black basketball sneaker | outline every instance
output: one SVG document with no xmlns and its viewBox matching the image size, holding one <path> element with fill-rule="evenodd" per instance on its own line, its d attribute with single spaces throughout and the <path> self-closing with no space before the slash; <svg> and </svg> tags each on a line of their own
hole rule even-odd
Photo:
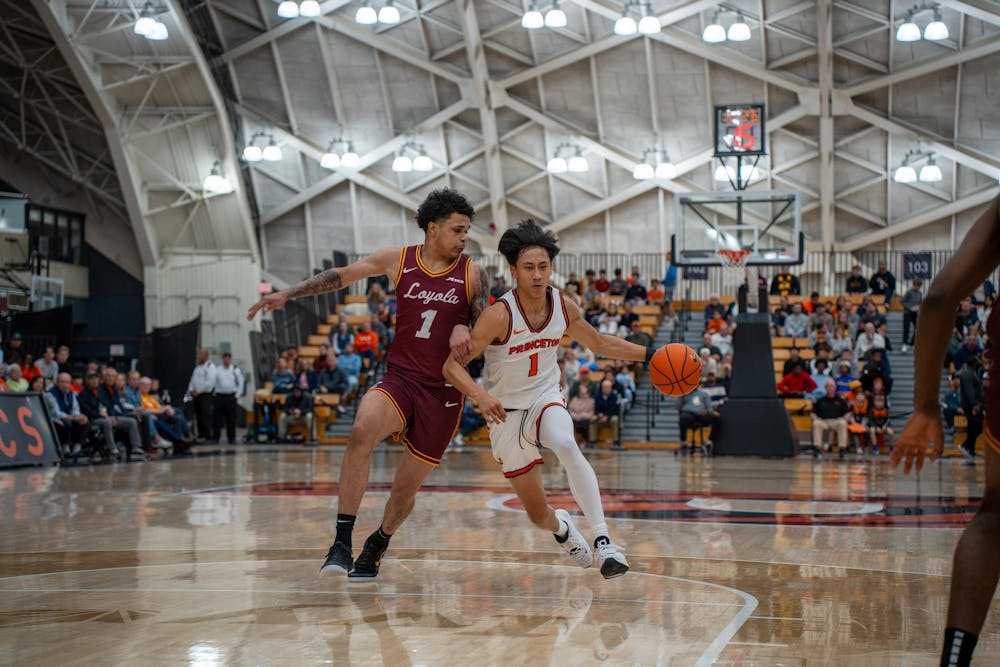
<svg viewBox="0 0 1000 667">
<path fill-rule="evenodd" d="M 320 576 L 329 576 L 335 574 L 346 574 L 350 572 L 354 564 L 350 548 L 340 542 L 335 542 L 329 549 L 326 559 L 320 570 Z"/>
<path fill-rule="evenodd" d="M 382 557 L 388 546 L 388 542 L 379 539 L 377 531 L 366 539 L 362 550 L 348 574 L 349 581 L 361 582 L 374 580 L 378 573 Z"/>
</svg>

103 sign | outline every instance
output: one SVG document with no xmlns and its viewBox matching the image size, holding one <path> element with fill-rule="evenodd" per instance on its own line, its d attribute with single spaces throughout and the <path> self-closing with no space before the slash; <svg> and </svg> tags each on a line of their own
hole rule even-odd
<svg viewBox="0 0 1000 667">
<path fill-rule="evenodd" d="M 910 280 L 917 278 L 924 280 L 930 280 L 932 271 L 932 252 L 917 252 L 915 253 L 904 253 L 903 258 L 903 279 Z"/>
</svg>

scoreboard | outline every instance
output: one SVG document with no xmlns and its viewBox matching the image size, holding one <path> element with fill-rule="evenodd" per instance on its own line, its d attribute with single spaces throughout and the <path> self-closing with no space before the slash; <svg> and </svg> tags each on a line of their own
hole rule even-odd
<svg viewBox="0 0 1000 667">
<path fill-rule="evenodd" d="M 764 104 L 740 104 L 738 105 L 716 105 L 714 131 L 715 157 L 740 156 L 758 156 L 766 154 L 764 126 Z"/>
</svg>

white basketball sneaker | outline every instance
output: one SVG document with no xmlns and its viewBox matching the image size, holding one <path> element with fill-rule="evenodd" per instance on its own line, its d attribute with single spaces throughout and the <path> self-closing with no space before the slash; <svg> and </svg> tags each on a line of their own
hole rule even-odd
<svg viewBox="0 0 1000 667">
<path fill-rule="evenodd" d="M 574 563 L 583 568 L 589 568 L 593 563 L 593 553 L 588 543 L 576 527 L 569 513 L 563 509 L 557 509 L 555 513 L 556 518 L 565 523 L 568 527 L 567 539 L 559 544 Z"/>
<path fill-rule="evenodd" d="M 618 546 L 614 544 L 606 537 L 602 536 L 595 541 L 595 558 L 600 565 L 601 574 L 605 579 L 609 579 L 624 575 L 629 569 L 629 565 L 624 554 Z"/>
</svg>

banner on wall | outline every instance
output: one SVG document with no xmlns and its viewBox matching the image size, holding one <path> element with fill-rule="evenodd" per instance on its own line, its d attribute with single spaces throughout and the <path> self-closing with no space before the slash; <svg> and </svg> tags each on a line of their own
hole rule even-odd
<svg viewBox="0 0 1000 667">
<path fill-rule="evenodd" d="M 58 462 L 60 458 L 57 439 L 42 395 L 35 393 L 20 394 L 14 393 L 0 393 L 0 467 L 27 465 Z"/>
</svg>

